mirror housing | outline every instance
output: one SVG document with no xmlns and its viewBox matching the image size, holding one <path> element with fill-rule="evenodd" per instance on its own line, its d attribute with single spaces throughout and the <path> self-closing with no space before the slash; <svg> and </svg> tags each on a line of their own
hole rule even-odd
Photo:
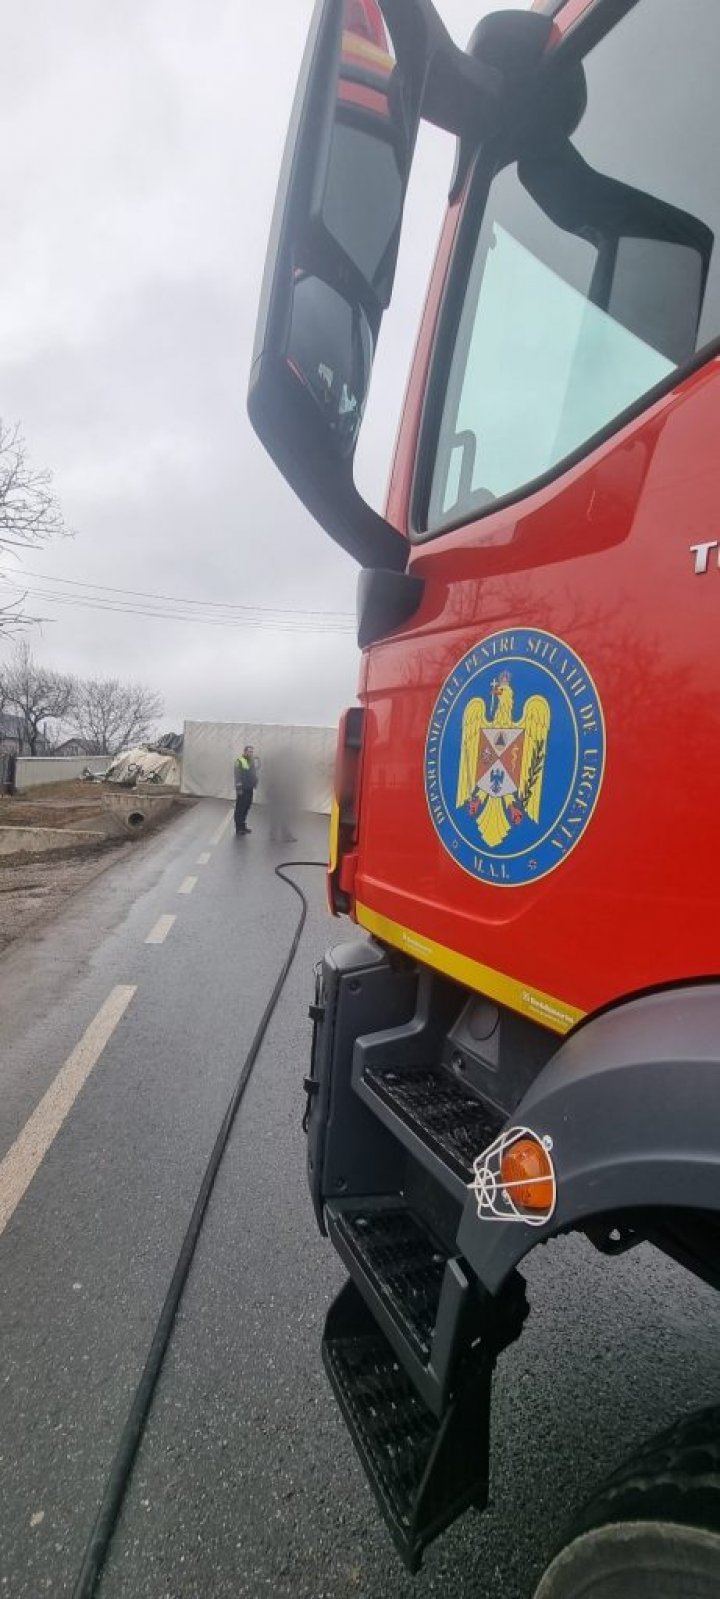
<svg viewBox="0 0 720 1599">
<path fill-rule="evenodd" d="M 476 145 L 499 126 L 502 79 L 497 69 L 456 47 L 430 0 L 318 0 L 298 83 L 282 165 L 262 287 L 248 397 L 251 424 L 292 488 L 323 528 L 364 566 L 403 570 L 409 550 L 405 538 L 365 502 L 354 486 L 353 463 L 381 320 L 392 293 L 405 195 L 421 116 Z"/>
</svg>

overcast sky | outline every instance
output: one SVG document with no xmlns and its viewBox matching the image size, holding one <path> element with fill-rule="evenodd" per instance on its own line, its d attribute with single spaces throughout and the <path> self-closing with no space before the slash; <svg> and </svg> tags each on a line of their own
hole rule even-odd
<svg viewBox="0 0 720 1599">
<path fill-rule="evenodd" d="M 4 247 L 0 256 L 0 417 L 22 423 L 33 465 L 52 468 L 66 519 L 77 535 L 25 557 L 28 589 L 65 579 L 67 597 L 84 595 L 66 580 L 213 602 L 352 613 L 357 567 L 313 524 L 264 454 L 246 420 L 245 399 L 260 278 L 289 109 L 313 2 L 307 0 L 31 0 L 4 11 L 0 79 L 0 185 Z M 164 727 L 179 728 L 184 718 L 329 724 L 355 695 L 358 656 L 353 634 L 240 629 L 96 611 L 32 597 L 26 607 L 50 619 L 30 635 L 38 659 L 81 675 L 114 675 L 146 682 L 164 695 Z M 381 505 L 405 378 L 442 212 L 443 190 L 452 159 L 452 142 L 428 129 L 419 145 L 395 300 L 382 335 L 357 475 L 366 494 Z M 490 0 L 440 0 L 440 11 L 462 44 Z"/>
</svg>

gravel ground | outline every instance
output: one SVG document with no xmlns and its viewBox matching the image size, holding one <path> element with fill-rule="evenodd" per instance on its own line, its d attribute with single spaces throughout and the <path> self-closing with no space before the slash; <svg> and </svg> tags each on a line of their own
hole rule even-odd
<svg viewBox="0 0 720 1599">
<path fill-rule="evenodd" d="M 21 826 L 77 829 L 99 833 L 97 843 L 83 844 L 70 851 L 64 850 L 41 855 L 20 851 L 0 858 L 0 954 L 11 943 L 56 915 L 73 895 L 84 888 L 112 865 L 118 864 L 142 846 L 142 838 L 131 842 L 125 837 L 107 837 L 108 813 L 102 805 L 102 789 L 81 783 L 50 785 L 48 794 L 38 798 L 3 796 L 0 802 L 0 827 Z M 165 827 L 193 804 L 184 798 L 169 814 L 160 818 L 151 831 Z"/>
<path fill-rule="evenodd" d="M 53 858 L 24 855 L 13 858 L 12 864 L 0 864 L 0 952 L 31 929 L 50 918 L 62 908 L 68 899 L 136 847 L 132 842 L 102 844 L 69 857 L 66 852 Z"/>
</svg>

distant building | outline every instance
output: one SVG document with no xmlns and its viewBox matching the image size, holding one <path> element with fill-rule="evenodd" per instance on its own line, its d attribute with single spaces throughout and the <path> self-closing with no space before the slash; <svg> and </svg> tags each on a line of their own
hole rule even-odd
<svg viewBox="0 0 720 1599">
<path fill-rule="evenodd" d="M 23 754 L 26 744 L 24 733 L 24 725 L 22 719 L 16 716 L 0 712 L 0 754 Z"/>
<path fill-rule="evenodd" d="M 100 753 L 92 742 L 73 735 L 53 748 L 53 754 L 59 757 L 72 757 L 93 756 Z M 108 763 L 111 758 L 108 754 Z"/>
<path fill-rule="evenodd" d="M 0 754 L 26 755 L 30 753 L 23 718 L 7 713 L 0 713 Z M 36 743 L 36 755 L 43 755 L 50 752 L 49 742 L 45 736 L 39 734 Z"/>
</svg>

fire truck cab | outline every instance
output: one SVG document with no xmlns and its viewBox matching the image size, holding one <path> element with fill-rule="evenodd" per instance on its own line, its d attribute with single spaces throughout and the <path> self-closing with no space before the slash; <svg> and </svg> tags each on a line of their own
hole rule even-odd
<svg viewBox="0 0 720 1599">
<path fill-rule="evenodd" d="M 430 1539 L 487 1494 L 493 1369 L 499 1353 L 522 1334 L 528 1310 L 521 1263 L 537 1243 L 579 1231 L 609 1257 L 647 1240 L 715 1287 L 720 1286 L 720 856 L 714 847 L 712 796 L 720 782 L 716 671 L 720 666 L 720 180 L 717 169 L 719 0 L 549 0 L 484 16 L 464 51 L 453 42 L 431 0 L 318 0 L 298 85 L 270 242 L 248 398 L 252 425 L 319 525 L 358 561 L 359 695 L 340 723 L 328 880 L 331 907 L 360 930 L 331 949 L 318 969 L 307 1099 L 308 1175 L 318 1223 L 345 1263 L 348 1281 L 328 1313 L 322 1352 L 329 1378 L 397 1547 L 412 1570 Z M 709 1599 L 720 1591 L 720 1406 L 647 1443 L 577 1518 L 538 1588 L 538 1599 Z M 383 316 L 391 300 L 407 186 L 422 118 L 450 131 L 458 143 L 450 196 L 409 381 L 384 512 L 368 504 L 354 484 L 353 465 Z"/>
</svg>

